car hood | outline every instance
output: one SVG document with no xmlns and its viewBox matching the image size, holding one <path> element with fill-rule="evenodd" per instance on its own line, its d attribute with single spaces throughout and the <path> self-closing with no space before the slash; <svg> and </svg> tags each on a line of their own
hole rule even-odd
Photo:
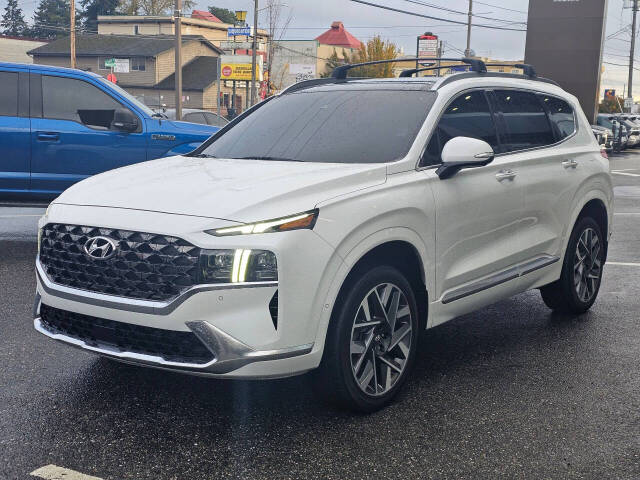
<svg viewBox="0 0 640 480">
<path fill-rule="evenodd" d="M 67 189 L 54 203 L 111 207 L 144 210 L 186 215 L 192 215 L 241 222 L 248 222 L 274 218 L 312 209 L 320 202 L 361 189 L 386 182 L 386 166 L 378 164 L 344 164 L 198 158 L 181 156 L 176 156 L 146 162 L 110 171 L 89 178 Z"/>
<path fill-rule="evenodd" d="M 189 122 L 170 120 L 169 121 L 165 120 L 163 123 L 166 125 L 167 123 L 171 125 L 172 129 L 177 131 L 181 131 L 199 133 L 211 134 L 219 130 L 219 127 L 201 124 Z"/>
</svg>

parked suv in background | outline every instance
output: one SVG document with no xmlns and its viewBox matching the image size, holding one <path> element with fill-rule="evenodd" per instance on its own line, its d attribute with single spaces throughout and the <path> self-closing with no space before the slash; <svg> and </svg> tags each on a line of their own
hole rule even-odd
<svg viewBox="0 0 640 480">
<path fill-rule="evenodd" d="M 50 338 L 124 362 L 198 374 L 232 378 L 283 377 L 314 370 L 319 391 L 330 399 L 362 411 L 372 411 L 388 403 L 405 382 L 419 347 L 420 331 L 529 289 L 540 289 L 543 301 L 553 310 L 579 314 L 589 309 L 598 295 L 611 229 L 613 195 L 608 160 L 604 158 L 576 98 L 549 81 L 532 76 L 487 73 L 484 63 L 465 59 L 475 70 L 442 78 L 345 79 L 348 67 L 339 67 L 332 78 L 302 82 L 250 109 L 191 154 L 131 166 L 90 178 L 65 191 L 50 207 L 40 222 L 35 329 Z"/>
<path fill-rule="evenodd" d="M 219 129 L 218 127 L 170 121 L 163 116 L 155 113 L 119 87 L 96 74 L 71 69 L 38 65 L 0 63 L 0 196 L 12 195 L 23 198 L 55 196 L 74 183 L 87 177 L 107 170 L 160 157 L 190 152 Z"/>
</svg>

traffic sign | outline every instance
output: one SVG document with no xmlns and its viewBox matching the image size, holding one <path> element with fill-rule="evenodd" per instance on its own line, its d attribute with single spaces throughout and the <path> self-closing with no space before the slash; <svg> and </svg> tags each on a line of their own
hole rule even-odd
<svg viewBox="0 0 640 480">
<path fill-rule="evenodd" d="M 112 68 L 116 66 L 116 59 L 114 58 L 108 58 L 110 59 L 105 59 L 104 65 L 106 66 L 104 67 L 110 67 Z"/>
<path fill-rule="evenodd" d="M 633 99 L 633 98 L 628 97 L 630 98 L 625 98 L 624 103 L 624 107 L 627 108 L 632 108 L 634 104 Z"/>
<path fill-rule="evenodd" d="M 253 43 L 250 41 L 239 42 L 227 41 L 220 41 L 220 48 L 223 50 L 231 50 L 236 49 L 245 50 L 249 50 L 253 48 Z"/>
</svg>

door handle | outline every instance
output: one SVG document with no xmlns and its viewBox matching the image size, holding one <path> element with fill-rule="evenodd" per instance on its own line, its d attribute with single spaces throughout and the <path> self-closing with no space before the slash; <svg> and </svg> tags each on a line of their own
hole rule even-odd
<svg viewBox="0 0 640 480">
<path fill-rule="evenodd" d="M 576 160 L 572 159 L 570 160 L 566 160 L 562 162 L 562 166 L 566 169 L 571 168 L 575 168 L 578 166 L 578 162 Z"/>
<path fill-rule="evenodd" d="M 59 134 L 54 132 L 38 132 L 37 135 L 37 139 L 40 141 L 58 141 L 59 139 Z"/>
<path fill-rule="evenodd" d="M 504 180 L 512 180 L 516 177 L 517 173 L 511 170 L 500 170 L 495 176 L 498 182 L 499 181 L 500 182 Z"/>
</svg>

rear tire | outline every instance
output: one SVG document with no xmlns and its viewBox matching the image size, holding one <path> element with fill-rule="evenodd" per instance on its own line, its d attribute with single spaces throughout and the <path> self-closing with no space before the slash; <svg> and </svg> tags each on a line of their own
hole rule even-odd
<svg viewBox="0 0 640 480">
<path fill-rule="evenodd" d="M 561 276 L 558 281 L 540 288 L 542 299 L 548 307 L 555 311 L 564 313 L 581 314 L 590 309 L 597 297 L 600 287 L 604 263 L 605 244 L 601 229 L 597 222 L 592 217 L 583 217 L 578 220 L 571 234 L 565 255 Z"/>
<path fill-rule="evenodd" d="M 329 402 L 354 411 L 367 413 L 375 411 L 389 404 L 404 384 L 414 362 L 418 345 L 418 310 L 413 289 L 405 276 L 398 269 L 388 266 L 377 266 L 365 271 L 349 286 L 335 306 L 327 335 L 322 362 L 316 373 L 315 388 Z"/>
</svg>

